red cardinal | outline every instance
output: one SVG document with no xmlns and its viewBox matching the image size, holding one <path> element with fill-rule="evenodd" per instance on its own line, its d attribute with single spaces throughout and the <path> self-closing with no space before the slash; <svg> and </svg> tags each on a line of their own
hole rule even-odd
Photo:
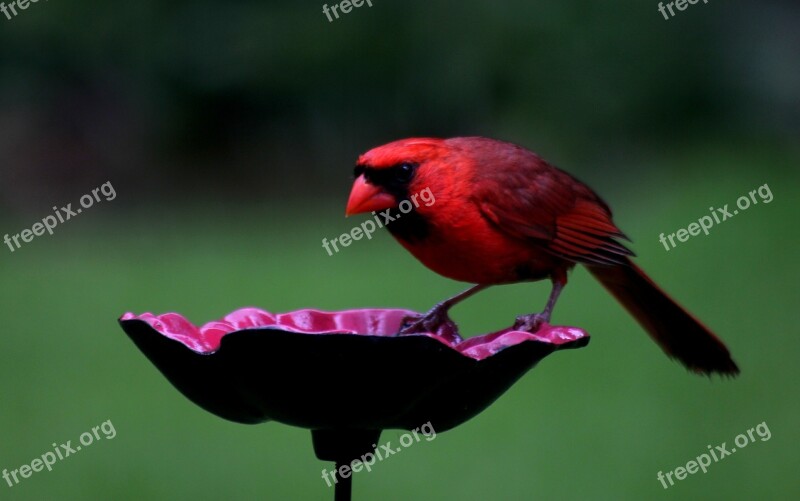
<svg viewBox="0 0 800 501">
<path fill-rule="evenodd" d="M 550 278 L 554 287 L 542 313 L 519 316 L 514 326 L 519 329 L 535 331 L 541 322 L 548 322 L 557 299 L 567 280 L 567 272 L 578 263 L 583 264 L 636 319 L 669 356 L 679 359 L 688 369 L 700 373 L 738 374 L 739 370 L 724 344 L 708 329 L 663 292 L 629 257 L 634 254 L 618 240 L 628 238 L 613 224 L 611 211 L 605 202 L 588 187 L 564 171 L 550 165 L 531 151 L 510 143 L 479 137 L 445 139 L 423 138 L 402 139 L 373 149 L 360 156 L 355 167 L 355 180 L 346 209 L 347 215 L 376 211 L 386 214 L 387 228 L 398 241 L 428 268 L 446 277 L 478 285 L 440 303 L 401 332 L 432 332 L 449 319 L 446 312 L 456 303 L 489 286 Z M 419 195 L 427 191 L 433 203 L 419 203 Z"/>
</svg>

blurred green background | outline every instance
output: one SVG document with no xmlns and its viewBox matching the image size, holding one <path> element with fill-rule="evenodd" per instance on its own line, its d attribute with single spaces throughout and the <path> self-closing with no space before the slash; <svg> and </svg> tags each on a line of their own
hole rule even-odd
<svg viewBox="0 0 800 501">
<path fill-rule="evenodd" d="M 9 21 L 0 14 L 0 235 L 15 234 L 109 180 L 118 193 L 16 251 L 0 246 L 0 316 L 4 325 L 0 365 L 0 469 L 13 470 L 110 418 L 117 432 L 11 488 L 0 479 L 0 499 L 332 499 L 333 491 L 326 486 L 307 431 L 272 423 L 252 427 L 229 423 L 200 410 L 177 392 L 130 342 L 115 321 L 124 311 L 180 312 L 199 325 L 247 305 L 279 312 L 302 308 L 405 307 L 422 311 L 464 287 L 425 270 L 384 232 L 330 257 L 320 245 L 361 222 L 342 217 L 356 155 L 388 140 L 414 135 L 485 135 L 524 144 L 593 186 L 614 208 L 617 223 L 633 240 L 641 267 L 726 340 L 743 372 L 737 380 L 697 378 L 669 360 L 586 272 L 577 268 L 555 312 L 553 322 L 581 326 L 594 336 L 588 348 L 551 355 L 487 410 L 462 426 L 393 456 L 355 478 L 354 499 L 796 499 L 800 408 L 797 328 L 800 161 L 800 7 L 791 1 L 697 3 L 666 22 L 653 2 L 430 2 L 378 0 L 329 23 L 319 2 L 146 2 L 37 2 Z M 454 309 L 453 315 L 468 335 L 497 330 L 543 305 L 550 285 L 541 283 L 492 288 Z M 764 421 L 773 435 L 664 490 L 655 475 L 675 468 Z M 774 196 L 668 252 L 657 240 L 766 183 Z M 382 377 L 379 363 L 364 368 L 364 378 Z M 389 430 L 381 438 L 397 445 L 401 431 Z"/>
</svg>

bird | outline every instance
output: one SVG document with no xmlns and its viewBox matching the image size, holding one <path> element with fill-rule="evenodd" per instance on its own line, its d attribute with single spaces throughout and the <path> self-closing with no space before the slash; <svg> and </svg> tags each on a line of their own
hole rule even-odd
<svg viewBox="0 0 800 501">
<path fill-rule="evenodd" d="M 611 209 L 592 189 L 564 170 L 555 167 L 530 150 L 512 143 L 483 137 L 413 137 L 394 141 L 371 149 L 358 157 L 354 170 L 354 180 L 345 210 L 346 216 L 370 212 L 386 216 L 386 228 L 397 241 L 426 267 L 442 276 L 473 285 L 461 293 L 438 303 L 426 313 L 407 320 L 398 334 L 433 332 L 450 320 L 448 312 L 454 305 L 491 286 L 550 279 L 553 287 L 542 312 L 517 316 L 513 329 L 534 332 L 549 321 L 556 303 L 567 282 L 568 272 L 578 264 L 583 265 L 638 322 L 667 355 L 681 362 L 689 371 L 705 375 L 716 373 L 733 377 L 740 372 L 727 347 L 716 335 L 657 286 L 633 261 L 634 254 L 622 241 L 631 241 L 613 222 Z M 419 203 L 419 194 L 427 190 L 433 203 Z"/>
</svg>

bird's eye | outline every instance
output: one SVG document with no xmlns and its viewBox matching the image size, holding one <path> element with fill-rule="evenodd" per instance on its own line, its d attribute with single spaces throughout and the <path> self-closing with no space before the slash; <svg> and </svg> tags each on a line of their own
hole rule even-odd
<svg viewBox="0 0 800 501">
<path fill-rule="evenodd" d="M 401 182 L 406 182 L 410 180 L 413 176 L 415 169 L 416 165 L 411 163 L 403 163 L 396 167 L 396 178 Z"/>
</svg>

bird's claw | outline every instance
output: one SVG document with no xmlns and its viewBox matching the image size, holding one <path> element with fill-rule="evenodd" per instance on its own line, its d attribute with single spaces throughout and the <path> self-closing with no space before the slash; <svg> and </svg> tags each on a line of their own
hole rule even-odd
<svg viewBox="0 0 800 501">
<path fill-rule="evenodd" d="M 419 333 L 437 333 L 441 327 L 447 324 L 454 330 L 456 329 L 455 325 L 448 315 L 446 309 L 435 307 L 423 315 L 418 315 L 408 316 L 403 319 L 399 335 Z"/>
<path fill-rule="evenodd" d="M 542 313 L 537 313 L 533 314 L 530 314 L 518 316 L 514 324 L 513 329 L 516 330 L 534 333 L 541 327 L 541 325 L 549 322 L 549 315 Z"/>
</svg>

